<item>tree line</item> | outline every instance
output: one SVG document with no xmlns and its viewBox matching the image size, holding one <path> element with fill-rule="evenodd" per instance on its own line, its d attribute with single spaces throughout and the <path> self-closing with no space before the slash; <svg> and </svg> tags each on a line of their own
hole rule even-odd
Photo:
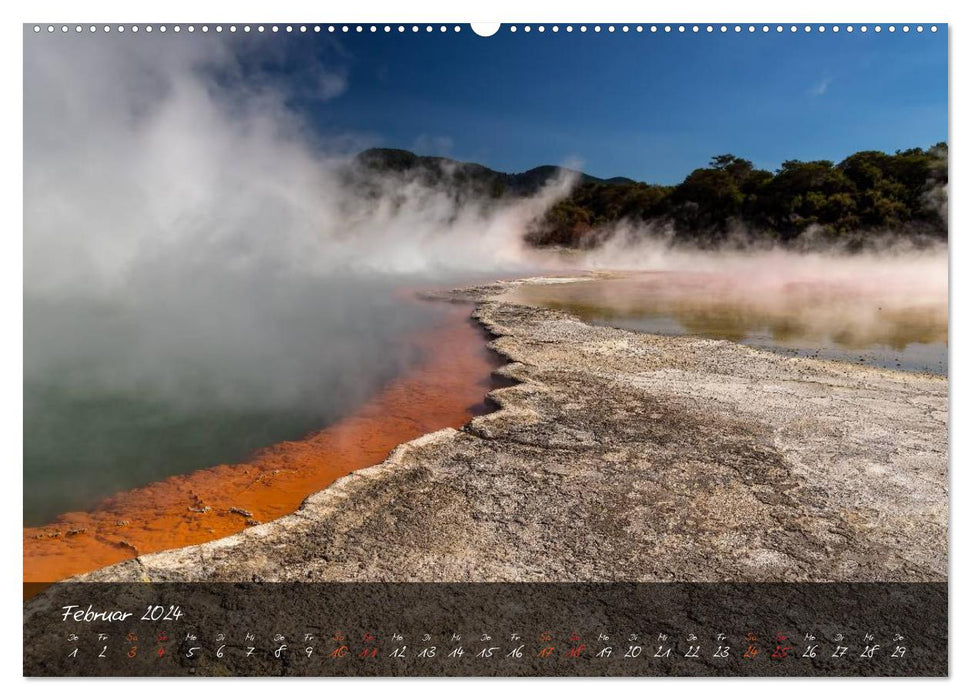
<svg viewBox="0 0 971 700">
<path fill-rule="evenodd" d="M 755 168 L 751 161 L 729 154 L 714 156 L 707 167 L 696 169 L 676 186 L 652 185 L 640 182 L 583 181 L 567 198 L 554 205 L 530 230 L 527 238 L 536 246 L 594 247 L 612 227 L 622 223 L 662 225 L 678 240 L 717 245 L 744 230 L 744 235 L 788 243 L 810 232 L 815 240 L 862 244 L 868 234 L 878 233 L 929 239 L 947 239 L 947 145 L 942 142 L 928 149 L 914 148 L 889 154 L 878 151 L 860 151 L 839 162 L 787 160 L 775 173 Z"/>
</svg>

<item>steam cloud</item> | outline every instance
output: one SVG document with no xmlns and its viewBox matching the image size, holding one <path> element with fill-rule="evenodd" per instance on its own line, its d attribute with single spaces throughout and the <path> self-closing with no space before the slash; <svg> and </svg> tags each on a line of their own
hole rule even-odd
<svg viewBox="0 0 971 700">
<path fill-rule="evenodd" d="M 351 308 L 377 274 L 437 277 L 520 269 L 526 263 L 520 231 L 569 186 L 558 181 L 538 197 L 486 208 L 474 202 L 455 203 L 446 193 L 389 177 L 378 200 L 364 200 L 347 191 L 339 174 L 360 142 L 353 134 L 324 140 L 288 106 L 288 93 L 245 59 L 246 40 L 213 37 L 113 35 L 109 37 L 27 37 L 25 56 L 25 294 L 28 310 L 51 309 L 59 302 L 122 305 L 141 326 L 132 342 L 157 352 L 199 357 L 189 345 L 195 341 L 226 370 L 240 354 L 239 346 L 283 342 L 267 338 L 276 323 L 308 304 L 321 319 L 334 312 L 347 319 L 357 312 Z M 340 70 L 303 55 L 301 85 L 312 84 L 322 100 L 339 93 L 346 79 Z M 48 344 L 28 364 L 27 375 L 47 369 L 44 358 L 63 344 Z M 299 372 L 288 381 L 253 388 L 272 395 L 288 384 L 304 385 Z M 237 377 L 216 395 L 252 384 L 253 378 Z M 261 61 L 283 60 L 267 52 L 275 42 L 263 42 Z M 112 366 L 110 382 L 121 382 L 125 364 Z M 42 326 L 53 333 L 55 327 L 30 314 Z M 159 375 L 157 385 L 166 386 L 171 378 Z M 326 345 L 341 345 L 333 335 Z"/>
<path fill-rule="evenodd" d="M 81 283 L 88 289 L 114 290 L 139 278 L 144 269 L 175 262 L 180 269 L 193 261 L 201 267 L 240 270 L 272 268 L 298 274 L 330 273 L 336 270 L 420 272 L 428 270 L 491 270 L 501 265 L 521 265 L 521 228 L 565 188 L 561 182 L 535 200 L 508 204 L 488 213 L 475 206 L 458 207 L 447 195 L 406 182 L 386 189 L 395 194 L 376 203 L 355 201 L 342 188 L 337 171 L 360 140 L 352 134 L 323 140 L 288 105 L 288 94 L 239 57 L 245 41 L 209 37 L 116 35 L 69 40 L 29 36 L 25 56 L 25 267 L 29 292 L 53 291 Z M 333 96 L 344 79 L 337 71 L 318 65 L 312 80 L 319 99 Z"/>
<path fill-rule="evenodd" d="M 601 245 L 574 257 L 575 265 L 594 270 L 652 270 L 719 273 L 757 291 L 802 281 L 833 285 L 864 292 L 892 290 L 902 297 L 946 303 L 948 286 L 948 257 L 946 244 L 915 244 L 897 237 L 871 236 L 871 244 L 865 249 L 851 254 L 838 246 L 795 248 L 783 248 L 775 244 L 751 244 L 753 237 L 743 230 L 736 230 L 725 245 L 713 251 L 675 244 L 673 231 L 665 226 L 625 224 L 603 232 Z"/>
</svg>

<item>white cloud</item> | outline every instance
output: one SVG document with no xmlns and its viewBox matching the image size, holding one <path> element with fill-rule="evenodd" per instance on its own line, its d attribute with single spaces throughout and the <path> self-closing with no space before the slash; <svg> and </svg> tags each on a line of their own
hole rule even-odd
<svg viewBox="0 0 971 700">
<path fill-rule="evenodd" d="M 348 86 L 346 76 L 333 72 L 324 72 L 319 75 L 317 98 L 326 101 L 339 96 L 345 92 Z"/>
<path fill-rule="evenodd" d="M 809 93 L 812 97 L 817 97 L 821 96 L 827 92 L 828 88 L 832 81 L 831 77 L 825 77 L 810 88 Z"/>
</svg>

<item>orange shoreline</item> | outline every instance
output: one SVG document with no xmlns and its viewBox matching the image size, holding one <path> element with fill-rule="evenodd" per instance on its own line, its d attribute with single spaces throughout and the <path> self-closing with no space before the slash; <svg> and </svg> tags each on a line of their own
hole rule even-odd
<svg viewBox="0 0 971 700">
<path fill-rule="evenodd" d="M 471 322 L 467 305 L 448 308 L 444 325 L 409 339 L 420 347 L 423 359 L 418 366 L 390 382 L 355 413 L 326 428 L 297 441 L 282 442 L 259 451 L 246 463 L 218 466 L 170 478 L 112 496 L 91 511 L 66 513 L 47 526 L 23 529 L 24 583 L 49 583 L 152 552 L 197 544 L 234 534 L 257 521 L 266 522 L 295 511 L 307 496 L 320 490 L 348 473 L 381 462 L 395 446 L 444 427 L 458 428 L 486 410 L 484 398 L 489 389 L 492 370 L 498 366 L 498 358 L 485 347 L 482 331 Z"/>
</svg>

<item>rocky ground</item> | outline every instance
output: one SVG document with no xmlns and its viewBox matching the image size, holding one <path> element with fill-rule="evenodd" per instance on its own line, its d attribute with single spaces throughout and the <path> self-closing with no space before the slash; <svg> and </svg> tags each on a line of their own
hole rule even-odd
<svg viewBox="0 0 971 700">
<path fill-rule="evenodd" d="M 206 544 L 144 556 L 82 577 L 92 581 L 938 581 L 947 580 L 947 378 L 777 355 L 725 341 L 648 335 L 588 325 L 564 313 L 496 301 L 506 287 L 500 284 L 455 292 L 453 297 L 478 301 L 475 317 L 494 337 L 492 347 L 510 360 L 499 372 L 517 383 L 491 392 L 499 411 L 476 418 L 462 430 L 442 430 L 398 447 L 384 463 L 352 474 L 308 498 L 297 513 Z"/>
</svg>

